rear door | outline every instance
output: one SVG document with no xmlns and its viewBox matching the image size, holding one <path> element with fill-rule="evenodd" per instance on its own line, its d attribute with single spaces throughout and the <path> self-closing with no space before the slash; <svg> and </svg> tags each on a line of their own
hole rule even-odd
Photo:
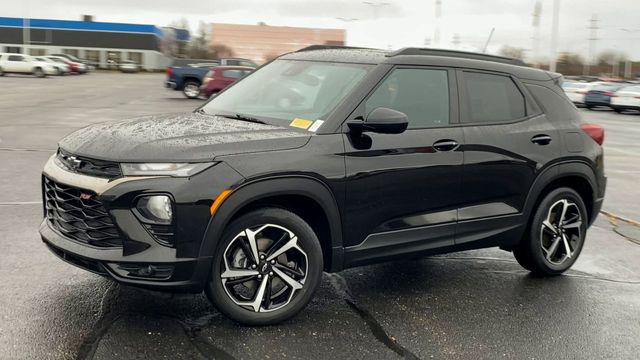
<svg viewBox="0 0 640 360">
<path fill-rule="evenodd" d="M 465 141 L 461 194 L 463 203 L 458 212 L 458 225 L 456 243 L 489 240 L 493 241 L 514 240 L 513 235 L 526 220 L 521 218 L 527 194 L 537 175 L 559 156 L 560 144 L 559 134 L 554 124 L 548 120 L 519 81 L 509 74 L 459 70 L 458 75 L 461 98 L 461 120 Z"/>
<path fill-rule="evenodd" d="M 362 264 L 376 258 L 412 253 L 454 244 L 456 215 L 460 197 L 460 186 L 463 158 L 460 148 L 463 142 L 463 131 L 457 124 L 458 120 L 455 71 L 444 68 L 418 67 L 396 67 L 390 71 L 373 92 L 356 109 L 349 119 L 365 118 L 374 108 L 385 107 L 400 111 L 408 115 L 409 125 L 407 130 L 400 134 L 380 134 L 367 132 L 359 136 L 347 133 L 345 137 L 346 193 L 345 224 L 344 228 L 346 248 L 345 259 L 349 265 Z"/>
<path fill-rule="evenodd" d="M 222 80 L 224 87 L 225 87 L 231 84 L 243 76 L 244 72 L 243 70 L 237 69 L 228 69 L 222 71 Z"/>
</svg>

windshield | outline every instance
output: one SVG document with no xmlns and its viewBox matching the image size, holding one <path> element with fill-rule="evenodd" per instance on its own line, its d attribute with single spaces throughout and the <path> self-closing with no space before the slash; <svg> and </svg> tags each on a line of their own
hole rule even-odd
<svg viewBox="0 0 640 360">
<path fill-rule="evenodd" d="M 303 61 L 276 60 L 257 71 L 222 93 L 204 106 L 202 110 L 209 114 L 241 114 L 279 125 L 287 125 L 295 119 L 315 120 L 324 119 L 351 90 L 362 80 L 373 65 Z"/>
</svg>

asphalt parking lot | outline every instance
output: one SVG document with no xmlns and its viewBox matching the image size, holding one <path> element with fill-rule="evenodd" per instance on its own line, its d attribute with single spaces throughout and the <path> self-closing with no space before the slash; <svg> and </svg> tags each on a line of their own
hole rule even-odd
<svg viewBox="0 0 640 360">
<path fill-rule="evenodd" d="M 46 358 L 137 359 L 273 359 L 277 358 L 358 359 L 432 358 L 463 359 L 565 359 L 637 359 L 640 352 L 640 228 L 620 219 L 640 221 L 640 142 L 640 114 L 619 115 L 609 111 L 583 111 L 586 120 L 606 126 L 606 169 L 609 180 L 604 210 L 610 215 L 601 215 L 590 230 L 583 253 L 571 272 L 549 280 L 532 277 L 517 264 L 511 254 L 497 249 L 464 252 L 414 261 L 395 262 L 353 269 L 326 276 L 313 302 L 298 317 L 278 326 L 255 328 L 238 326 L 213 309 L 203 295 L 172 295 L 120 286 L 104 278 L 67 265 L 53 255 L 42 245 L 37 230 L 42 217 L 39 172 L 63 135 L 88 124 L 155 113 L 189 111 L 202 102 L 163 88 L 164 74 L 94 74 L 41 79 L 15 76 L 0 78 L 0 326 L 0 359 L 42 359 Z"/>
</svg>

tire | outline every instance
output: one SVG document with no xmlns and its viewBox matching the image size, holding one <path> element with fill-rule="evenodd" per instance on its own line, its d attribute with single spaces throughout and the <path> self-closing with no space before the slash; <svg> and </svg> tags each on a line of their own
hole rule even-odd
<svg viewBox="0 0 640 360">
<path fill-rule="evenodd" d="M 613 109 L 616 113 L 620 114 L 624 111 L 622 109 L 618 108 L 613 108 Z"/>
<path fill-rule="evenodd" d="M 593 110 L 594 106 L 590 105 L 585 105 L 586 109 L 591 110 Z"/>
<path fill-rule="evenodd" d="M 39 78 L 44 78 L 46 75 L 42 69 L 38 67 L 33 70 L 33 75 Z"/>
<path fill-rule="evenodd" d="M 562 187 L 552 191 L 543 198 L 534 213 L 525 235 L 518 246 L 514 250 L 514 255 L 519 264 L 536 275 L 547 276 L 552 276 L 561 274 L 570 268 L 575 262 L 579 256 L 585 241 L 588 219 L 586 208 L 580 195 L 570 188 Z M 565 215 L 563 225 L 559 226 L 563 209 L 565 209 Z M 549 226 L 544 225 L 549 218 Z M 568 245 L 570 251 L 566 251 Z M 567 252 L 570 256 L 566 256 Z"/>
<path fill-rule="evenodd" d="M 278 323 L 293 317 L 308 304 L 320 284 L 323 266 L 323 256 L 319 241 L 313 230 L 302 218 L 287 210 L 279 208 L 262 208 L 243 215 L 227 226 L 212 262 L 212 268 L 209 279 L 205 287 L 205 293 L 218 310 L 236 322 L 248 325 L 269 325 Z M 252 261 L 254 257 L 250 239 L 245 230 L 249 230 L 258 253 L 258 264 Z M 232 277 L 231 272 L 242 270 L 244 275 Z M 283 254 L 278 255 L 277 249 L 287 249 Z M 271 262 L 268 256 L 276 256 Z"/>
<path fill-rule="evenodd" d="M 200 91 L 199 89 L 200 83 L 199 83 L 195 81 L 186 81 L 183 87 L 183 93 L 187 98 L 192 99 L 196 99 L 199 97 Z"/>
<path fill-rule="evenodd" d="M 0 77 L 5 75 L 5 74 L 2 68 L 0 66 Z"/>
</svg>

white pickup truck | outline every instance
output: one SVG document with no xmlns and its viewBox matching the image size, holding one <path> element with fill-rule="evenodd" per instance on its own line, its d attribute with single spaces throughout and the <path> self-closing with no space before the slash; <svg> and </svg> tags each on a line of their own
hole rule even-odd
<svg viewBox="0 0 640 360">
<path fill-rule="evenodd" d="M 32 57 L 27 55 L 11 53 L 0 53 L 0 77 L 7 73 L 30 74 L 39 77 L 44 77 L 48 75 L 56 75 L 58 72 L 58 68 L 47 62 L 39 61 Z"/>
</svg>

